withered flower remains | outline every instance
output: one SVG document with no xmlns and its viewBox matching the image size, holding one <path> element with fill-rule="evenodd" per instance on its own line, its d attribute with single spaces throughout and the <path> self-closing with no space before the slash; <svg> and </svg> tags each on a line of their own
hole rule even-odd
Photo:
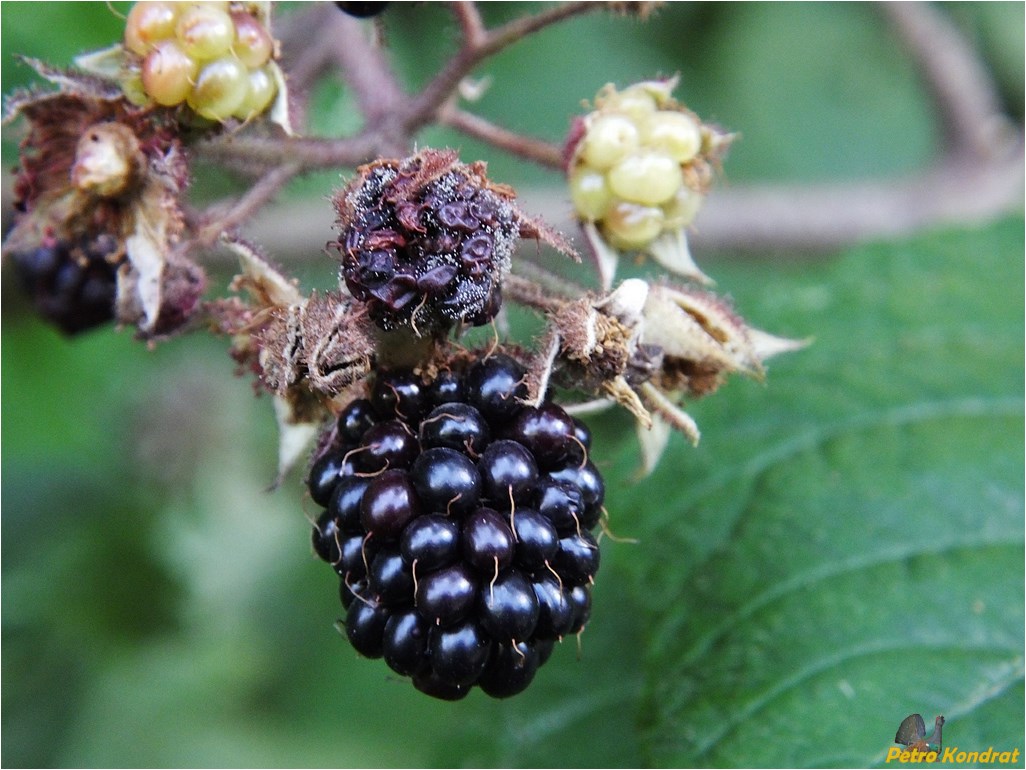
<svg viewBox="0 0 1026 770">
<path fill-rule="evenodd" d="M 166 334 L 182 326 L 196 310 L 205 281 L 202 269 L 172 250 L 184 227 L 178 199 L 188 177 L 185 161 L 174 127 L 131 105 L 118 91 L 98 80 L 61 74 L 39 65 L 40 73 L 62 84 L 60 93 L 23 93 L 8 101 L 5 121 L 23 116 L 28 120 L 15 186 L 17 219 L 3 246 L 4 256 L 13 260 L 40 313 L 70 335 L 114 319 L 137 327 L 144 337 Z"/>
</svg>

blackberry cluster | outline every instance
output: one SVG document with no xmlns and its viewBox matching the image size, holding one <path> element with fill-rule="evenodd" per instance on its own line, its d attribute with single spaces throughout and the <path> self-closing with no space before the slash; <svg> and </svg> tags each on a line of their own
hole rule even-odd
<svg viewBox="0 0 1026 770">
<path fill-rule="evenodd" d="M 582 631 L 590 615 L 591 585 L 599 564 L 599 549 L 592 531 L 600 517 L 604 495 L 603 479 L 588 457 L 590 435 L 586 427 L 550 401 L 536 408 L 520 402 L 526 395 L 523 367 L 507 356 L 497 355 L 478 361 L 464 371 L 445 371 L 427 385 L 408 371 L 379 373 L 368 399 L 353 400 L 339 415 L 331 445 L 311 467 L 309 489 L 314 501 L 325 507 L 313 530 L 313 550 L 338 573 L 347 638 L 361 655 L 383 659 L 394 672 L 411 677 L 416 688 L 436 698 L 460 700 L 476 685 L 493 698 L 508 697 L 525 690 L 560 638 Z"/>
<path fill-rule="evenodd" d="M 482 326 L 496 315 L 501 302 L 501 278 L 509 269 L 510 257 L 519 236 L 518 216 L 509 196 L 488 185 L 475 169 L 424 153 L 402 161 L 379 161 L 366 169 L 344 190 L 338 200 L 340 238 L 336 245 L 341 254 L 341 276 L 353 297 L 366 304 L 371 318 L 386 330 L 409 326 L 422 333 L 444 332 L 459 323 Z M 443 162 L 436 171 L 426 167 L 438 160 Z"/>
<path fill-rule="evenodd" d="M 78 333 L 111 321 L 115 318 L 117 267 L 107 256 L 116 251 L 117 244 L 112 236 L 102 235 L 94 239 L 75 243 L 60 241 L 40 246 L 30 251 L 12 254 L 17 272 L 39 313 L 69 335 Z"/>
</svg>

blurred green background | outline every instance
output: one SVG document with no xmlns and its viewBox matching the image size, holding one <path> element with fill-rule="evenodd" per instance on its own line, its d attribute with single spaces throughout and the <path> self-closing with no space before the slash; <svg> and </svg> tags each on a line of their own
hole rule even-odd
<svg viewBox="0 0 1026 770">
<path fill-rule="evenodd" d="M 690 409 L 704 433 L 697 450 L 676 436 L 655 475 L 641 483 L 631 420 L 612 412 L 593 421 L 613 530 L 638 544 L 604 541 L 592 621 L 582 639 L 563 643 L 526 693 L 501 703 L 476 692 L 458 704 L 428 700 L 378 662 L 361 660 L 331 626 L 340 612 L 334 578 L 312 554 L 300 472 L 271 494 L 277 441 L 271 403 L 232 375 L 226 341 L 193 334 L 147 350 L 127 333 L 104 329 L 68 342 L 33 317 L 5 264 L 2 287 L 2 765 L 7 766 L 880 766 L 895 730 L 907 713 L 946 714 L 945 743 L 966 750 L 1023 748 L 1023 218 L 1020 210 L 998 221 L 799 259 L 696 255 L 751 324 L 784 335 L 816 338 L 810 349 L 772 361 L 767 385 L 738 380 Z M 474 110 L 507 126 L 558 142 L 581 103 L 603 85 L 681 72 L 680 97 L 703 117 L 742 132 L 720 182 L 838 180 L 896 174 L 923 166 L 936 150 L 939 136 L 922 84 L 871 4 L 670 4 L 649 24 L 604 14 L 573 20 L 512 48 L 477 70 L 494 81 Z M 31 81 L 16 52 L 59 64 L 119 38 L 123 3 L 2 3 L 3 92 Z M 1023 4 L 954 4 L 942 6 L 981 50 L 1012 116 L 1023 112 Z M 386 40 L 411 90 L 447 56 L 456 30 L 441 4 L 396 4 L 385 15 Z M 493 178 L 519 186 L 557 185 L 556 176 L 444 131 L 431 130 L 423 144 L 459 144 L 464 156 L 488 159 Z M 353 124 L 348 94 L 327 82 L 313 94 L 315 126 L 335 132 Z M 324 197 L 340 178 L 335 172 L 305 178 L 290 191 L 331 215 Z M 298 268 L 306 289 L 331 286 L 335 268 L 327 258 Z M 484 9 L 490 22 L 537 10 L 534 4 L 494 3 Z M 5 131 L 4 168 L 16 165 L 16 129 Z M 231 277 L 222 260 L 215 290 Z"/>
</svg>

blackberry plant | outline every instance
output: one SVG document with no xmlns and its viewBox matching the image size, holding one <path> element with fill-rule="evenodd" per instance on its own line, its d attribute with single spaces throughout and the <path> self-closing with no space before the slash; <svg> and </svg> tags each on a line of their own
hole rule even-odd
<svg viewBox="0 0 1026 770">
<path fill-rule="evenodd" d="M 525 691 L 560 641 L 588 627 L 606 517 L 601 445 L 575 413 L 585 407 L 623 405 L 637 420 L 646 471 L 657 462 L 671 427 L 697 442 L 698 430 L 682 402 L 711 393 L 732 373 L 761 377 L 765 358 L 801 345 L 755 330 L 725 300 L 696 284 L 707 281 L 687 252 L 685 236 L 733 138 L 674 100 L 675 78 L 601 89 L 592 109 L 565 127 L 563 145 L 548 144 L 473 119 L 452 105 L 475 65 L 527 35 L 598 8 L 590 3 L 560 4 L 489 29 L 472 2 L 450 7 L 464 39 L 460 52 L 415 95 L 400 89 L 380 42 L 383 23 L 402 10 L 375 3 L 320 4 L 295 11 L 280 43 L 271 33 L 271 5 L 262 2 L 136 3 L 128 12 L 122 42 L 79 59 L 70 71 L 30 62 L 56 90 L 13 93 L 5 117 L 26 124 L 15 188 L 16 216 L 2 247 L 41 314 L 69 335 L 116 321 L 152 345 L 182 331 L 211 330 L 229 337 L 231 356 L 273 400 L 281 434 L 279 482 L 305 457 L 307 494 L 316 506 L 312 551 L 332 568 L 339 583 L 340 627 L 356 653 L 378 659 L 429 696 L 458 701 L 476 687 L 496 699 Z M 317 169 L 345 169 L 345 180 L 324 209 L 337 234 L 325 249 L 336 261 L 338 282 L 305 292 L 270 252 L 238 234 L 292 178 Z M 490 178 L 485 160 L 463 161 L 453 148 L 416 147 L 419 130 L 443 120 L 500 150 L 560 172 L 581 231 L 575 240 L 522 211 L 513 186 Z M 366 122 L 350 137 L 304 136 L 307 86 L 326 63 L 302 58 L 304 31 L 324 26 L 341 36 L 330 49 L 341 61 Z M 190 199 L 191 171 L 212 164 L 254 176 L 250 188 L 233 201 L 205 205 Z M 207 296 L 205 263 L 218 248 L 237 256 L 241 270 L 223 296 Z M 598 274 L 571 284 L 537 263 L 543 248 L 581 263 L 578 248 L 590 255 Z M 676 277 L 639 276 L 612 285 L 620 255 L 645 250 Z M 533 310 L 544 330 L 535 341 L 513 339 L 505 332 L 509 302 Z M 492 325 L 492 344 L 466 343 L 469 328 Z M 615 4 L 618 9 L 647 14 L 648 4 Z"/>
</svg>

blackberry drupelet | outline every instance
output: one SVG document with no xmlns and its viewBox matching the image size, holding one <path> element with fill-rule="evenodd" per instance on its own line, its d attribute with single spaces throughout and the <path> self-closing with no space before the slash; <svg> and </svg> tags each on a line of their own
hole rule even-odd
<svg viewBox="0 0 1026 770">
<path fill-rule="evenodd" d="M 476 685 L 493 698 L 509 697 L 524 690 L 550 655 L 553 642 L 583 629 L 590 613 L 591 585 L 599 564 L 599 547 L 591 532 L 600 517 L 604 490 L 601 477 L 587 456 L 592 438 L 585 427 L 552 402 L 526 407 L 525 369 L 509 356 L 495 355 L 446 371 L 430 382 L 409 371 L 378 372 L 367 399 L 355 399 L 340 413 L 328 443 L 313 464 L 308 482 L 312 498 L 325 508 L 313 528 L 313 551 L 339 575 L 346 635 L 361 656 L 383 658 L 392 671 L 411 678 L 416 688 L 436 698 L 461 699 Z"/>
</svg>

